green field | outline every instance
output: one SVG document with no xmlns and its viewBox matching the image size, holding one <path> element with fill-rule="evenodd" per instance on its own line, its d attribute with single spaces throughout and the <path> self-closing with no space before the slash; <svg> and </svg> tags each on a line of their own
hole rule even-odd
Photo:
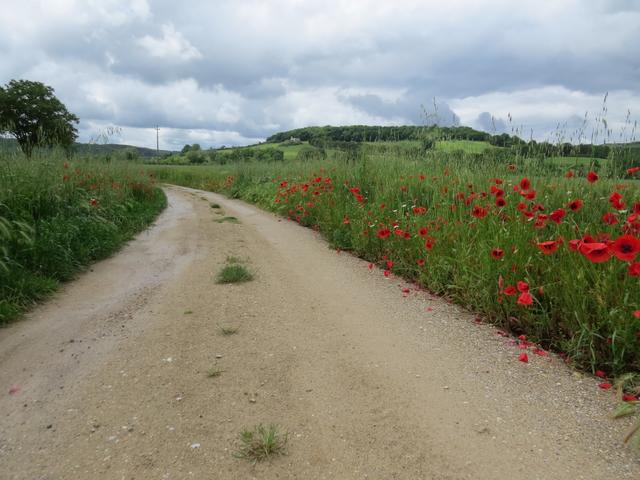
<svg viewBox="0 0 640 480">
<path fill-rule="evenodd" d="M 444 152 L 451 152 L 457 150 L 461 150 L 467 153 L 482 153 L 490 149 L 495 148 L 487 142 L 481 141 L 457 140 L 436 141 L 436 150 Z"/>
</svg>

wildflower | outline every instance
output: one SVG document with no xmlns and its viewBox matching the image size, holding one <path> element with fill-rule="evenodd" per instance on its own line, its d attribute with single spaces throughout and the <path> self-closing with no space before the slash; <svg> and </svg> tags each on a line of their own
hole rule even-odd
<svg viewBox="0 0 640 480">
<path fill-rule="evenodd" d="M 521 352 L 519 355 L 518 359 L 519 361 L 524 363 L 528 363 L 528 356 L 526 352 Z"/>
<path fill-rule="evenodd" d="M 526 177 L 522 179 L 519 184 L 521 190 L 529 190 L 531 186 L 531 184 L 528 178 L 526 178 Z"/>
<path fill-rule="evenodd" d="M 91 198 L 89 202 L 91 206 L 97 206 L 98 202 L 99 201 L 95 198 Z"/>
<path fill-rule="evenodd" d="M 508 296 L 512 296 L 517 294 L 517 289 L 513 285 L 509 285 L 501 292 Z"/>
<path fill-rule="evenodd" d="M 428 234 L 428 229 L 425 227 L 423 227 L 419 229 L 419 235 L 422 237 L 426 237 Z"/>
<path fill-rule="evenodd" d="M 628 274 L 631 276 L 640 276 L 640 262 L 635 262 L 630 264 L 628 270 Z"/>
<path fill-rule="evenodd" d="M 480 219 L 485 217 L 488 213 L 489 212 L 485 209 L 477 205 L 476 204 L 473 208 L 472 215 L 475 217 Z"/>
<path fill-rule="evenodd" d="M 607 261 L 611 256 L 609 248 L 606 243 L 598 242 L 588 242 L 582 241 L 579 247 L 579 252 L 583 254 L 587 259 L 594 263 L 601 263 Z"/>
<path fill-rule="evenodd" d="M 492 258 L 496 260 L 500 260 L 504 255 L 504 250 L 503 250 L 499 248 L 494 248 L 493 250 L 492 248 L 491 254 Z"/>
<path fill-rule="evenodd" d="M 581 209 L 583 205 L 583 204 L 582 200 L 578 199 L 577 199 L 570 201 L 568 205 L 569 209 L 575 212 Z"/>
<path fill-rule="evenodd" d="M 599 178 L 597 174 L 598 173 L 592 172 L 594 171 L 589 171 L 587 175 L 587 179 L 589 183 L 595 183 L 598 179 Z"/>
<path fill-rule="evenodd" d="M 536 244 L 539 250 L 544 254 L 548 255 L 553 253 L 556 252 L 559 246 L 559 242 L 555 241 L 544 241 L 546 242 L 541 242 Z"/>
<path fill-rule="evenodd" d="M 636 172 L 640 171 L 640 166 L 635 166 L 637 167 L 632 167 L 627 169 L 627 173 L 630 174 L 636 173 Z"/>
<path fill-rule="evenodd" d="M 533 304 L 533 298 L 531 294 L 527 291 L 526 292 L 522 292 L 520 296 L 518 298 L 516 303 L 519 305 L 528 306 Z"/>
<path fill-rule="evenodd" d="M 607 382 L 603 382 L 603 383 L 598 384 L 598 387 L 604 390 L 608 390 L 612 388 L 612 384 Z"/>
<path fill-rule="evenodd" d="M 610 248 L 614 256 L 620 260 L 624 261 L 633 262 L 640 249 L 640 240 L 632 235 L 622 235 L 611 244 Z"/>
<path fill-rule="evenodd" d="M 561 223 L 563 219 L 566 215 L 566 211 L 562 208 L 558 208 L 549 215 L 549 218 L 556 223 L 559 224 Z"/>
<path fill-rule="evenodd" d="M 565 175 L 566 178 L 572 178 L 574 176 L 574 172 L 570 170 L 566 172 Z"/>
<path fill-rule="evenodd" d="M 615 225 L 619 223 L 616 213 L 608 212 L 603 215 L 602 220 L 605 223 L 609 225 Z"/>
<path fill-rule="evenodd" d="M 388 238 L 391 232 L 388 228 L 381 228 L 383 229 L 378 230 L 377 235 L 378 238 L 383 239 Z"/>
</svg>

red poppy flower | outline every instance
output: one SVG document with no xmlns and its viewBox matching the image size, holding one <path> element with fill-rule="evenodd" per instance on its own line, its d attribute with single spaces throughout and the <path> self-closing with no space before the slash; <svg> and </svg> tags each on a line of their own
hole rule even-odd
<svg viewBox="0 0 640 480">
<path fill-rule="evenodd" d="M 629 265 L 628 272 L 630 276 L 640 276 L 640 262 L 634 262 Z"/>
<path fill-rule="evenodd" d="M 566 178 L 572 178 L 574 175 L 573 171 L 570 170 L 566 172 L 565 175 Z"/>
<path fill-rule="evenodd" d="M 390 272 L 389 270 L 385 270 L 383 273 L 385 277 L 389 277 L 390 276 Z"/>
<path fill-rule="evenodd" d="M 421 267 L 425 265 L 425 260 L 423 259 L 418 259 L 416 263 L 417 263 L 417 265 Z"/>
<path fill-rule="evenodd" d="M 557 241 L 544 241 L 546 242 L 541 242 L 536 244 L 539 250 L 543 253 L 548 255 L 553 253 L 557 251 L 559 244 Z"/>
<path fill-rule="evenodd" d="M 98 202 L 99 201 L 95 198 L 91 198 L 89 203 L 93 206 L 97 206 Z"/>
<path fill-rule="evenodd" d="M 582 241 L 579 247 L 579 251 L 589 260 L 594 263 L 601 263 L 607 261 L 611 256 L 609 248 L 606 243 L 598 242 L 588 242 Z"/>
<path fill-rule="evenodd" d="M 526 352 L 521 352 L 519 355 L 518 359 L 519 361 L 524 363 L 528 363 L 528 356 Z"/>
<path fill-rule="evenodd" d="M 520 305 L 527 306 L 532 305 L 533 303 L 533 298 L 531 294 L 527 291 L 522 293 L 521 294 L 518 298 L 516 303 Z"/>
<path fill-rule="evenodd" d="M 608 390 L 612 388 L 612 384 L 611 384 L 607 382 L 603 382 L 603 383 L 598 384 L 598 387 L 604 390 Z"/>
<path fill-rule="evenodd" d="M 636 310 L 633 312 L 633 316 L 636 318 L 640 318 L 640 310 Z"/>
<path fill-rule="evenodd" d="M 391 232 L 388 228 L 381 228 L 383 229 L 379 229 L 377 233 L 378 238 L 384 239 L 388 237 L 390 237 L 389 236 Z"/>
<path fill-rule="evenodd" d="M 619 223 L 616 213 L 609 212 L 604 214 L 602 218 L 603 222 L 609 225 L 615 225 Z"/>
<path fill-rule="evenodd" d="M 369 270 L 373 269 L 374 265 L 373 263 L 369 263 L 368 265 L 368 269 L 371 269 Z"/>
<path fill-rule="evenodd" d="M 435 239 L 431 238 L 428 238 L 425 242 L 425 247 L 427 250 L 431 250 L 434 247 L 435 243 Z"/>
<path fill-rule="evenodd" d="M 472 215 L 475 217 L 480 219 L 485 217 L 488 213 L 489 212 L 485 209 L 477 205 L 476 204 L 473 208 Z"/>
<path fill-rule="evenodd" d="M 497 260 L 501 259 L 504 255 L 504 251 L 502 249 L 498 248 L 494 248 L 493 250 L 492 248 L 491 254 L 492 258 Z"/>
<path fill-rule="evenodd" d="M 617 192 L 613 192 L 609 198 L 609 201 L 614 209 L 619 210 L 621 210 L 625 208 L 625 204 L 622 200 L 622 196 L 619 192 L 615 191 Z"/>
<path fill-rule="evenodd" d="M 519 184 L 521 190 L 529 190 L 531 186 L 531 184 L 528 178 L 525 177 L 524 179 L 523 177 Z"/>
<path fill-rule="evenodd" d="M 550 219 L 556 223 L 559 224 L 561 223 L 563 219 L 566 215 L 566 211 L 561 208 L 557 208 L 559 209 L 554 210 L 549 216 Z"/>
<path fill-rule="evenodd" d="M 518 291 L 524 293 L 529 291 L 529 286 L 526 282 L 522 281 L 518 281 L 517 283 L 517 287 Z"/>
<path fill-rule="evenodd" d="M 594 171 L 589 171 L 587 175 L 587 180 L 591 183 L 593 183 L 597 181 L 599 177 L 598 177 L 597 173 L 593 172 Z"/>
<path fill-rule="evenodd" d="M 517 289 L 513 285 L 509 285 L 501 292 L 508 296 L 512 296 L 517 294 Z"/>
<path fill-rule="evenodd" d="M 387 260 L 386 263 L 387 269 L 391 270 L 394 265 L 394 262 L 390 260 Z"/>
<path fill-rule="evenodd" d="M 496 206 L 501 208 L 502 207 L 506 206 L 506 202 L 504 198 L 502 197 L 497 197 L 495 203 Z"/>
<path fill-rule="evenodd" d="M 536 347 L 531 351 L 535 354 L 539 356 L 545 357 L 549 356 L 549 353 L 543 349 L 539 348 L 540 347 Z"/>
<path fill-rule="evenodd" d="M 581 209 L 583 205 L 583 204 L 582 200 L 578 199 L 577 199 L 570 201 L 568 205 L 569 209 L 575 212 Z"/>
<path fill-rule="evenodd" d="M 346 216 L 345 216 L 342 223 L 346 225 L 350 224 L 350 221 L 348 217 Z"/>
<path fill-rule="evenodd" d="M 419 229 L 419 235 L 422 237 L 426 237 L 428 234 L 428 229 L 425 227 L 423 227 Z"/>
<path fill-rule="evenodd" d="M 413 209 L 412 209 L 414 214 L 424 214 L 427 212 L 427 208 L 425 207 L 413 207 Z"/>
<path fill-rule="evenodd" d="M 632 235 L 622 235 L 611 244 L 610 248 L 614 256 L 620 260 L 629 262 L 633 262 L 640 249 L 640 240 Z"/>
<path fill-rule="evenodd" d="M 597 370 L 595 373 L 595 376 L 606 380 L 607 376 L 605 372 L 601 370 Z"/>
<path fill-rule="evenodd" d="M 635 395 L 626 393 L 625 392 L 622 396 L 622 400 L 626 402 L 630 402 L 637 401 L 638 399 Z"/>
<path fill-rule="evenodd" d="M 630 174 L 636 173 L 636 172 L 640 171 L 640 167 L 636 166 L 637 167 L 632 167 L 628 169 L 627 168 L 627 173 Z"/>
</svg>

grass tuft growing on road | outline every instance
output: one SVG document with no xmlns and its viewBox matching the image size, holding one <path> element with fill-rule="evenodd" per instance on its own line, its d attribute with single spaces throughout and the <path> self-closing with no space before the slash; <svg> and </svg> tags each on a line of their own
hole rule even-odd
<svg viewBox="0 0 640 480">
<path fill-rule="evenodd" d="M 222 335 L 227 336 L 233 335 L 238 333 L 239 329 L 238 327 L 224 327 L 224 326 L 219 328 Z"/>
<path fill-rule="evenodd" d="M 266 460 L 272 457 L 286 454 L 286 447 L 288 436 L 278 425 L 273 424 L 267 425 L 259 424 L 252 430 L 245 430 L 241 432 L 240 437 L 241 446 L 235 455 L 238 458 L 244 458 L 254 463 Z"/>
<path fill-rule="evenodd" d="M 236 217 L 230 216 L 225 216 L 225 217 L 218 219 L 214 220 L 218 223 L 232 223 L 236 224 L 240 223 L 238 219 Z"/>
<path fill-rule="evenodd" d="M 251 272 L 244 266 L 240 264 L 231 264 L 225 266 L 219 273 L 216 280 L 216 283 L 221 284 L 239 283 L 246 282 L 253 280 L 253 276 Z"/>
</svg>

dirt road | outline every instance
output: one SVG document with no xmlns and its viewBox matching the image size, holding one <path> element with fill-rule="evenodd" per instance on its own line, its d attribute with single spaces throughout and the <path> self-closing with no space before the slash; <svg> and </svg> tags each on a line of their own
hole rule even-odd
<svg viewBox="0 0 640 480">
<path fill-rule="evenodd" d="M 312 232 L 244 204 L 207 193 L 174 187 L 168 188 L 169 206 L 154 226 L 114 257 L 98 264 L 20 322 L 0 331 L 0 479 L 457 479 L 579 479 L 640 478 L 640 462 L 621 442 L 630 420 L 614 421 L 606 417 L 613 404 L 612 393 L 598 390 L 594 379 L 574 373 L 558 359 L 531 355 L 529 364 L 518 362 L 518 350 L 491 327 L 473 324 L 473 315 L 421 292 L 402 295 L 402 283 L 352 257 L 332 251 Z M 289 432 L 288 455 L 257 466 L 233 456 L 240 430 L 258 423 L 277 423 Z M 229 255 L 244 258 L 255 274 L 255 281 L 237 285 L 217 285 L 213 279 Z M 234 215 L 241 223 L 215 222 L 224 215 Z M 209 378 L 206 372 L 213 367 L 224 370 L 219 377 Z M 222 335 L 220 327 L 238 327 L 235 335 Z M 223 214 L 210 207 L 210 201 L 220 203 Z"/>
</svg>

